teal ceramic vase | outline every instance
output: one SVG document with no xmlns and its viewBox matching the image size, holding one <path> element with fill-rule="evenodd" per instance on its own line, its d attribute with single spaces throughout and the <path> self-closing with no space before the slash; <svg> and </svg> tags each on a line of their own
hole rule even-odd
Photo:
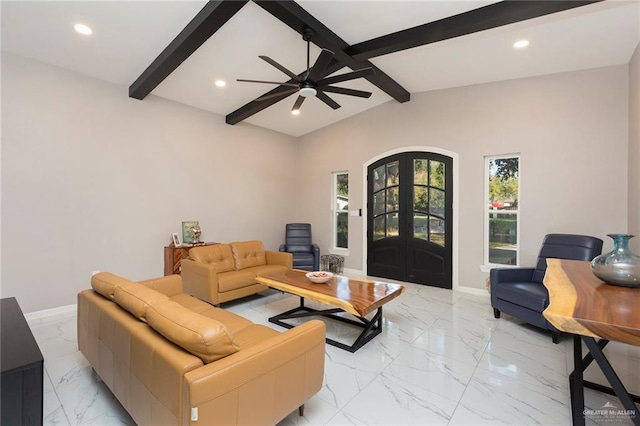
<svg viewBox="0 0 640 426">
<path fill-rule="evenodd" d="M 614 247 L 612 251 L 594 258 L 591 263 L 591 267 L 594 274 L 606 283 L 616 285 L 640 288 L 640 257 L 631 252 L 628 245 L 629 241 L 635 235 L 623 234 L 608 234 L 613 240 Z"/>
</svg>

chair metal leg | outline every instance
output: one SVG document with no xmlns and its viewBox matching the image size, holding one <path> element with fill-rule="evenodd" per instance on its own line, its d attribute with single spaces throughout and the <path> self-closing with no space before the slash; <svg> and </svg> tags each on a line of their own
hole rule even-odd
<svg viewBox="0 0 640 426">
<path fill-rule="evenodd" d="M 553 332 L 552 330 L 552 340 L 554 344 L 558 344 L 559 342 L 560 333 L 558 332 Z"/>
<path fill-rule="evenodd" d="M 494 316 L 494 318 L 499 319 L 500 317 L 500 312 L 497 308 L 493 308 Z"/>
<path fill-rule="evenodd" d="M 302 406 L 299 406 L 298 410 L 299 416 L 303 416 L 304 414 L 304 404 L 300 405 Z"/>
</svg>

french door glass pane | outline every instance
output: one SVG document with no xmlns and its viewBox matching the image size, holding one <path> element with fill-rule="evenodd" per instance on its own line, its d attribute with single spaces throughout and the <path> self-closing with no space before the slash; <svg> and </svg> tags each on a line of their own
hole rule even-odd
<svg viewBox="0 0 640 426">
<path fill-rule="evenodd" d="M 429 182 L 430 186 L 445 189 L 445 178 L 444 180 L 445 172 L 445 164 L 442 162 L 431 160 L 429 162 Z"/>
<path fill-rule="evenodd" d="M 391 212 L 399 210 L 399 187 L 394 187 L 386 190 L 386 212 Z"/>
<path fill-rule="evenodd" d="M 376 241 L 385 238 L 385 215 L 382 215 L 375 218 L 374 217 L 373 224 L 374 229 L 373 232 L 373 240 Z"/>
<path fill-rule="evenodd" d="M 387 187 L 399 184 L 399 161 L 395 161 L 387 164 L 387 168 L 386 185 Z"/>
<path fill-rule="evenodd" d="M 434 243 L 444 247 L 445 245 L 444 237 L 445 229 L 445 222 L 441 219 L 433 216 L 429 216 L 429 240 Z"/>
<path fill-rule="evenodd" d="M 385 191 L 381 191 L 379 192 L 374 194 L 373 197 L 373 212 L 374 216 L 377 216 L 384 213 L 385 211 Z"/>
<path fill-rule="evenodd" d="M 421 239 L 428 240 L 428 227 L 427 216 L 426 214 L 418 213 L 414 212 L 413 223 L 413 237 Z"/>
<path fill-rule="evenodd" d="M 340 248 L 348 248 L 348 212 L 338 212 L 336 220 L 336 233 L 337 231 L 336 240 L 336 246 Z"/>
<path fill-rule="evenodd" d="M 516 214 L 499 214 L 492 211 L 489 215 L 489 262 L 495 264 L 516 265 L 517 259 L 517 223 L 518 219 Z"/>
<path fill-rule="evenodd" d="M 394 237 L 399 235 L 398 220 L 398 213 L 391 213 L 386 215 L 387 219 L 386 234 L 387 237 Z"/>
<path fill-rule="evenodd" d="M 384 188 L 386 179 L 385 167 L 384 165 L 374 169 L 373 174 L 373 191 L 376 192 Z"/>
<path fill-rule="evenodd" d="M 428 169 L 427 171 L 428 160 L 420 159 L 414 159 L 414 184 L 420 184 L 427 185 L 427 181 Z"/>
<path fill-rule="evenodd" d="M 442 190 L 434 188 L 429 188 L 429 213 L 435 215 L 445 218 L 445 211 L 444 207 L 445 201 L 445 192 Z"/>
<path fill-rule="evenodd" d="M 427 212 L 427 188 L 420 186 L 414 186 L 414 191 L 413 210 Z"/>
</svg>

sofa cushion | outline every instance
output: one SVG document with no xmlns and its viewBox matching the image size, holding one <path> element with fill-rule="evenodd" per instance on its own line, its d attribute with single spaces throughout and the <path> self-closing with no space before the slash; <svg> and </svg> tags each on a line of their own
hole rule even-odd
<svg viewBox="0 0 640 426">
<path fill-rule="evenodd" d="M 266 264 L 266 259 L 263 245 L 261 241 L 246 241 L 244 242 L 238 242 L 230 243 L 231 248 L 235 262 L 235 270 L 241 270 L 250 267 L 264 265 Z"/>
<path fill-rule="evenodd" d="M 211 265 L 217 273 L 221 273 L 235 270 L 236 268 L 231 246 L 228 244 L 217 244 L 192 248 L 189 252 L 189 256 L 192 260 Z"/>
<path fill-rule="evenodd" d="M 115 300 L 115 289 L 122 284 L 133 284 L 133 282 L 124 278 L 120 277 L 108 272 L 99 272 L 101 273 L 94 274 L 91 279 L 91 285 L 94 291 L 95 291 L 103 296 L 112 300 Z"/>
<path fill-rule="evenodd" d="M 146 315 L 149 306 L 158 301 L 165 301 L 169 300 L 168 296 L 158 292 L 142 284 L 130 283 L 123 283 L 114 290 L 115 302 L 120 306 L 142 321 L 147 321 Z"/>
<path fill-rule="evenodd" d="M 236 333 L 241 330 L 254 324 L 249 320 L 243 317 L 223 309 L 210 306 L 207 310 L 200 312 L 200 314 L 217 321 L 225 325 L 229 333 L 233 336 L 233 340 L 237 343 L 236 337 Z"/>
<path fill-rule="evenodd" d="M 280 334 L 279 332 L 263 325 L 253 324 L 235 333 L 234 334 L 234 340 L 239 346 L 240 350 L 244 350 Z"/>
<path fill-rule="evenodd" d="M 264 265 L 248 268 L 245 271 L 254 273 L 257 276 L 263 276 L 267 274 L 272 273 L 290 270 L 286 267 L 281 265 Z"/>
<path fill-rule="evenodd" d="M 194 312 L 190 311 L 177 303 L 170 300 L 155 303 L 148 310 L 147 315 L 148 323 L 152 328 L 172 342 L 198 357 L 206 364 L 217 360 L 237 352 L 239 348 L 230 335 L 225 325 L 217 321 Z"/>
<path fill-rule="evenodd" d="M 232 271 L 222 274 L 218 275 L 218 292 L 225 292 L 243 288 L 256 283 L 255 279 L 256 273 L 250 270 L 241 270 L 237 271 Z"/>
<path fill-rule="evenodd" d="M 211 308 L 211 305 L 191 295 L 184 293 L 180 293 L 182 294 L 171 296 L 170 300 L 174 301 L 193 312 L 201 313 Z"/>
</svg>

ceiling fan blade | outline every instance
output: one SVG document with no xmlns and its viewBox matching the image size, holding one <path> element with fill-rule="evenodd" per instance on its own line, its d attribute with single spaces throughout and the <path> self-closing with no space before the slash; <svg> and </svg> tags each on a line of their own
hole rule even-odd
<svg viewBox="0 0 640 426">
<path fill-rule="evenodd" d="M 301 81 L 301 79 L 297 75 L 278 63 L 272 59 L 266 56 L 262 55 L 258 57 L 260 58 L 281 71 L 286 74 L 290 77 L 297 81 Z"/>
<path fill-rule="evenodd" d="M 307 78 L 313 82 L 315 82 L 323 76 L 323 73 L 329 64 L 335 53 L 327 49 L 322 49 L 321 53 L 316 60 Z"/>
<path fill-rule="evenodd" d="M 335 76 L 322 79 L 317 82 L 318 87 L 325 86 L 336 83 L 341 82 L 347 81 L 359 78 L 369 76 L 374 74 L 373 68 L 365 68 L 359 70 Z"/>
<path fill-rule="evenodd" d="M 305 99 L 305 97 L 299 95 L 294 104 L 292 108 L 292 111 L 299 110 L 301 106 Z"/>
<path fill-rule="evenodd" d="M 321 91 L 333 93 L 353 96 L 365 98 L 369 98 L 372 94 L 371 92 L 362 91 L 358 90 L 339 87 L 333 86 L 324 86 Z"/>
<path fill-rule="evenodd" d="M 293 87 L 298 88 L 298 84 L 296 83 L 281 82 L 271 81 L 258 80 L 240 79 L 235 80 L 239 82 L 261 83 L 270 84 L 274 84 L 284 86 L 289 86 Z"/>
<path fill-rule="evenodd" d="M 278 97 L 285 96 L 283 95 L 289 96 L 289 95 L 297 92 L 299 90 L 296 88 L 294 89 L 288 89 L 288 90 L 273 94 L 265 95 L 255 99 L 255 101 L 262 101 Z"/>
<path fill-rule="evenodd" d="M 341 107 L 341 106 L 327 95 L 324 93 L 320 91 L 318 91 L 316 95 L 317 99 L 318 98 L 333 109 L 337 109 Z"/>
</svg>

